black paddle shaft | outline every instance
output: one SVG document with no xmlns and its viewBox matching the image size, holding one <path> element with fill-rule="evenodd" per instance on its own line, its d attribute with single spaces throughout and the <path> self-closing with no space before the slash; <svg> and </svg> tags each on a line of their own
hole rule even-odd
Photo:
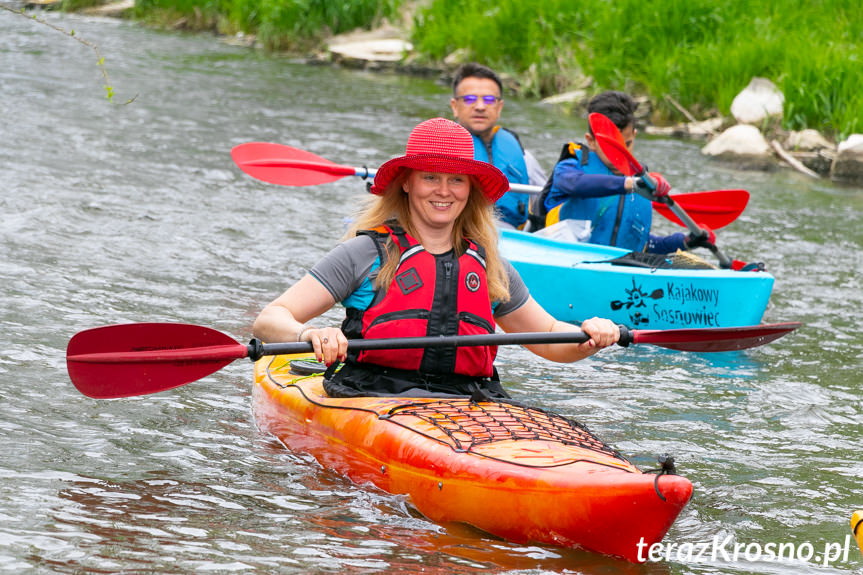
<svg viewBox="0 0 863 575">
<path fill-rule="evenodd" d="M 591 337 L 581 331 L 571 331 L 569 332 L 548 332 L 502 333 L 470 335 L 434 336 L 399 338 L 363 339 L 349 340 L 348 347 L 354 351 L 392 349 L 409 349 L 437 347 L 458 347 L 543 344 L 584 343 Z M 275 355 L 313 352 L 312 342 L 263 343 L 255 337 L 248 345 L 248 356 L 253 362 L 264 356 Z M 633 334 L 625 325 L 619 325 L 620 337 L 617 344 L 625 348 L 633 341 Z"/>
</svg>

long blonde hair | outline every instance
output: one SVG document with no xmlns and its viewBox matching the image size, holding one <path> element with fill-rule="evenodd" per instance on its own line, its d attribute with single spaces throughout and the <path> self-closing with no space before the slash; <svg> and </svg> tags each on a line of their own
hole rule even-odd
<svg viewBox="0 0 863 575">
<path fill-rule="evenodd" d="M 455 220 L 452 232 L 452 241 L 456 257 L 462 256 L 465 249 L 463 239 L 468 238 L 485 250 L 489 297 L 492 302 L 504 302 L 509 300 L 509 281 L 498 250 L 498 236 L 493 204 L 489 203 L 473 177 L 470 177 L 471 191 L 464 209 Z M 408 195 L 403 192 L 403 185 L 412 171 L 408 168 L 403 170 L 389 185 L 382 196 L 371 196 L 360 210 L 346 234 L 345 239 L 354 238 L 359 230 L 373 229 L 385 224 L 395 223 L 413 237 L 419 237 L 412 224 Z M 387 260 L 378 273 L 374 283 L 376 289 L 388 289 L 393 280 L 400 256 L 399 248 L 390 237 L 386 242 Z"/>
</svg>

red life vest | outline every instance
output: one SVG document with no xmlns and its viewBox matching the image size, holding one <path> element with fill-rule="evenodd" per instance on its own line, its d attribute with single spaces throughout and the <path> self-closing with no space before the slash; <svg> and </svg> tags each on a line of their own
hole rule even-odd
<svg viewBox="0 0 863 575">
<path fill-rule="evenodd" d="M 387 291 L 377 290 L 371 304 L 365 311 L 350 309 L 342 329 L 349 338 L 383 338 L 424 336 L 485 334 L 494 333 L 495 327 L 486 276 L 484 250 L 469 240 L 467 250 L 456 260 L 449 255 L 436 256 L 426 251 L 419 243 L 400 228 L 384 226 L 376 230 L 364 232 L 376 240 L 380 255 L 386 254 L 385 240 L 390 235 L 400 250 L 401 256 L 394 278 Z M 476 377 L 492 377 L 497 346 L 361 351 L 353 360 L 362 363 L 432 374 L 459 374 Z"/>
</svg>

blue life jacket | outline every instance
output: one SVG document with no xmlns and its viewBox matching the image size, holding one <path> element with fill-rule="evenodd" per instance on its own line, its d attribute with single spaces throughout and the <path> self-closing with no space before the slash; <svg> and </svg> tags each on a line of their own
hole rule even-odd
<svg viewBox="0 0 863 575">
<path fill-rule="evenodd" d="M 652 219 L 652 203 L 637 193 L 628 193 L 624 195 L 616 195 L 600 197 L 586 197 L 572 196 L 557 207 L 549 211 L 546 224 L 565 219 L 587 220 L 591 222 L 592 230 L 589 243 L 613 246 L 642 252 L 649 238 Z M 585 146 L 572 146 L 573 158 L 561 161 L 572 164 L 571 169 L 580 169 L 586 174 L 615 175 L 603 162 L 597 154 L 593 153 Z M 582 160 L 584 155 L 586 162 Z"/>
<path fill-rule="evenodd" d="M 529 184 L 527 167 L 524 158 L 524 152 L 519 140 L 513 132 L 497 127 L 491 142 L 488 146 L 477 136 L 473 134 L 474 148 L 474 159 L 492 164 L 503 172 L 511 183 L 524 184 Z M 501 219 L 517 228 L 524 224 L 528 216 L 528 205 L 530 198 L 529 194 L 512 192 L 507 192 L 495 204 L 501 215 Z"/>
</svg>

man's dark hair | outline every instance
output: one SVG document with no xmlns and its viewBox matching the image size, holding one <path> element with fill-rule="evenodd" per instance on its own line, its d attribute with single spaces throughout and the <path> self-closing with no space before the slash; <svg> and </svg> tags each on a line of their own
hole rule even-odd
<svg viewBox="0 0 863 575">
<path fill-rule="evenodd" d="M 453 93 L 455 96 L 458 85 L 466 78 L 471 77 L 490 79 L 494 81 L 497 85 L 502 96 L 503 93 L 502 82 L 497 74 L 493 70 L 486 66 L 473 62 L 461 65 L 456 71 L 454 75 L 452 85 Z"/>
<path fill-rule="evenodd" d="M 604 115 L 610 119 L 620 131 L 628 126 L 634 123 L 634 113 L 638 105 L 628 94 L 618 91 L 606 91 L 595 96 L 588 104 L 588 113 L 599 113 Z"/>
</svg>

